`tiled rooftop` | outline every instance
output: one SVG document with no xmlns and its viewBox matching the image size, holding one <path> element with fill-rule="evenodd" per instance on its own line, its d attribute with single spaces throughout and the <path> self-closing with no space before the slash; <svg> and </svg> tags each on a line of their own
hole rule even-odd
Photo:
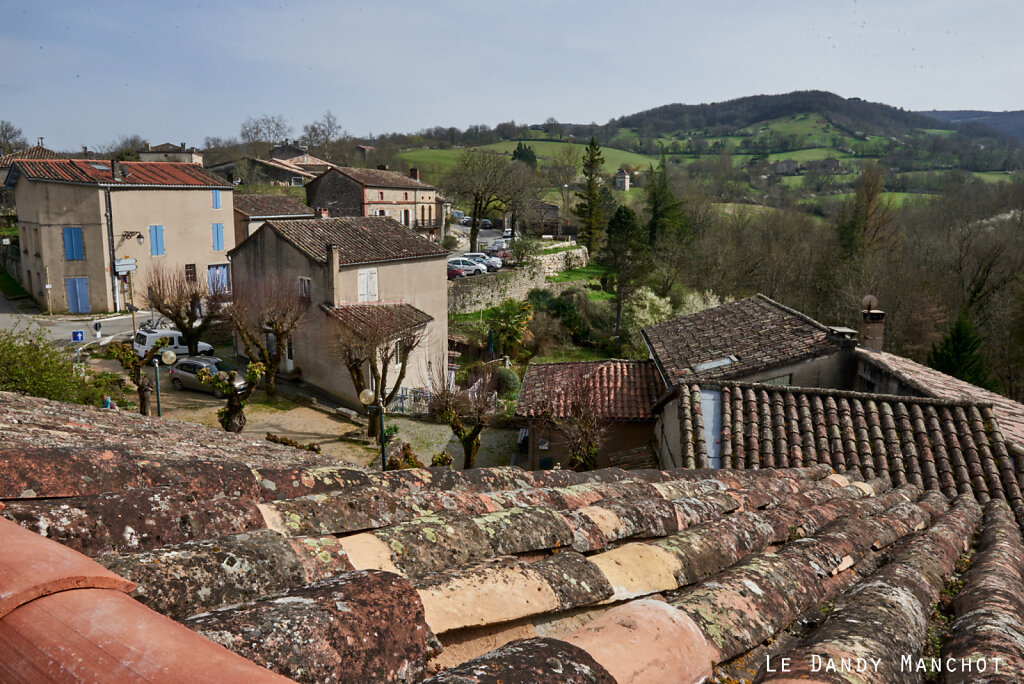
<svg viewBox="0 0 1024 684">
<path fill-rule="evenodd" d="M 332 170 L 342 173 L 364 186 L 402 189 L 435 190 L 434 186 L 414 179 L 402 173 L 388 170 L 350 167 L 336 167 Z"/>
<path fill-rule="evenodd" d="M 904 457 L 899 466 L 852 467 L 844 450 L 846 474 L 833 474 L 834 459 L 823 457 L 824 442 L 859 440 L 854 397 L 832 395 L 837 408 L 780 396 L 781 415 L 792 405 L 798 425 L 809 423 L 816 442 L 794 457 L 787 420 L 776 425 L 774 401 L 739 422 L 758 419 L 751 433 L 771 442 L 776 468 L 732 470 L 556 471 L 415 469 L 383 473 L 329 463 L 320 456 L 191 425 L 0 393 L 4 449 L 0 459 L 0 606 L 0 679 L 44 679 L 40 673 L 97 672 L 114 679 L 128 677 L 128 661 L 180 678 L 260 681 L 274 673 L 301 681 L 564 682 L 696 682 L 708 677 L 755 677 L 768 657 L 791 657 L 792 676 L 822 682 L 836 679 L 812 668 L 813 656 L 884 658 L 882 681 L 897 681 L 901 654 L 919 658 L 928 644 L 928 616 L 941 594 L 954 595 L 952 635 L 942 646 L 951 657 L 1000 659 L 1012 682 L 1023 676 L 1024 546 L 1011 514 L 984 465 L 979 473 L 990 499 L 984 510 L 955 478 L 954 437 L 969 472 L 971 446 L 996 452 L 998 422 L 945 401 L 890 402 L 892 426 L 881 408 L 877 433 L 864 412 L 871 449 L 903 448 L 909 437 L 934 449 L 935 477 Z M 939 435 L 957 488 L 944 496 Z M 962 583 L 955 580 L 973 543 L 977 552 Z M 33 570 L 35 559 L 49 559 L 46 573 Z M 842 401 L 849 405 L 852 436 L 843 417 Z M 788 467 L 778 460 L 783 436 Z M 935 434 L 927 409 L 940 421 Z M 202 675 L 186 668 L 201 661 Z"/>
<path fill-rule="evenodd" d="M 118 187 L 202 188 L 234 189 L 225 180 L 205 171 L 201 165 L 171 162 L 117 162 L 117 170 L 112 174 L 110 160 L 57 159 L 53 160 L 16 160 L 7 180 L 9 185 L 20 177 L 35 181 Z"/>
<path fill-rule="evenodd" d="M 284 195 L 271 195 L 238 194 L 234 195 L 234 210 L 250 218 L 276 218 L 292 216 L 301 217 L 314 217 L 314 212 L 310 207 L 292 197 Z"/>
<path fill-rule="evenodd" d="M 836 345 L 827 339 L 828 328 L 812 319 L 759 294 L 752 297 L 716 307 L 644 328 L 642 332 L 656 360 L 670 384 L 745 377 L 757 372 L 809 359 L 836 351 Z"/>
<path fill-rule="evenodd" d="M 14 160 L 21 159 L 59 159 L 63 156 L 40 145 L 35 145 L 22 150 L 18 150 L 6 155 L 0 156 L 0 169 L 5 169 L 10 168 Z"/>
<path fill-rule="evenodd" d="M 328 245 L 339 246 L 339 265 L 380 262 L 403 259 L 446 256 L 447 252 L 437 244 L 421 236 L 389 217 L 372 216 L 368 217 L 349 217 L 267 222 L 260 230 L 272 229 L 301 251 L 317 261 L 325 264 L 328 259 Z"/>
<path fill-rule="evenodd" d="M 667 389 L 652 361 L 614 360 L 604 361 L 560 363 L 536 363 L 528 366 L 523 378 L 515 415 L 527 419 L 537 417 L 549 404 L 558 417 L 564 417 L 569 396 L 567 392 L 574 384 L 582 382 L 587 390 L 597 397 L 601 418 L 612 420 L 653 420 L 652 406 L 664 395 Z"/>
<path fill-rule="evenodd" d="M 336 306 L 322 305 L 322 308 L 343 324 L 347 328 L 353 330 L 371 330 L 388 338 L 396 337 L 405 332 L 421 327 L 434 320 L 430 315 L 407 303 L 371 302 L 373 303 L 346 303 Z"/>
</svg>

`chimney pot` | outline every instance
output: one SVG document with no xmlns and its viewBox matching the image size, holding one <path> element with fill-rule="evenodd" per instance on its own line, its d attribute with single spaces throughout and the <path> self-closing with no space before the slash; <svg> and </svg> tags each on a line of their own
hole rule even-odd
<svg viewBox="0 0 1024 684">
<path fill-rule="evenodd" d="M 882 351 L 884 342 L 884 324 L 885 312 L 878 309 L 873 308 L 869 309 L 862 309 L 862 319 L 860 327 L 860 341 L 861 345 L 873 351 Z M 877 299 L 873 302 L 877 307 Z"/>
<path fill-rule="evenodd" d="M 38 146 L 40 146 L 40 147 L 44 146 L 44 138 L 40 136 L 39 138 L 38 136 Z"/>
</svg>

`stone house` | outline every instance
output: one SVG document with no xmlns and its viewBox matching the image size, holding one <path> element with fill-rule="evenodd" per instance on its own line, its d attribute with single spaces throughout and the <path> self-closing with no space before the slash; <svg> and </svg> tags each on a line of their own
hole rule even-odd
<svg viewBox="0 0 1024 684">
<path fill-rule="evenodd" d="M 617 190 L 628 192 L 630 190 L 631 180 L 630 173 L 620 167 L 617 171 L 614 177 L 614 185 Z"/>
<path fill-rule="evenodd" d="M 126 279 L 116 275 L 112 261 L 128 258 L 136 260 L 135 282 L 141 287 L 149 270 L 157 265 L 193 278 L 207 274 L 211 288 L 230 289 L 228 252 L 234 245 L 232 187 L 196 164 L 62 159 L 58 160 L 15 160 L 6 180 L 6 187 L 14 191 L 18 211 L 21 264 L 20 282 L 46 312 L 94 313 L 124 310 L 129 302 Z"/>
<path fill-rule="evenodd" d="M 239 244 L 265 222 L 269 220 L 285 220 L 310 219 L 316 216 L 310 208 L 292 197 L 284 195 L 235 194 L 234 199 L 234 224 L 235 244 Z"/>
<path fill-rule="evenodd" d="M 240 164 L 248 166 L 249 173 L 257 177 L 259 181 L 275 185 L 282 185 L 300 187 L 315 177 L 315 174 L 299 166 L 280 159 L 262 159 L 246 156 L 239 159 L 228 161 L 208 167 L 208 171 L 221 175 L 233 184 L 241 183 L 244 177 Z"/>
<path fill-rule="evenodd" d="M 796 175 L 799 169 L 799 163 L 793 159 L 786 159 L 771 163 L 770 169 L 772 174 L 783 176 Z"/>
<path fill-rule="evenodd" d="M 438 236 L 443 229 L 445 217 L 450 210 L 450 202 L 437 194 L 437 188 L 420 180 L 418 170 L 412 169 L 409 176 L 384 168 L 370 169 L 346 167 L 333 167 L 306 184 L 307 202 L 310 207 L 327 209 L 331 217 L 354 216 L 387 216 L 410 228 Z"/>
<path fill-rule="evenodd" d="M 527 424 L 527 450 L 528 470 L 569 467 L 569 452 L 565 440 L 552 426 L 542 419 L 548 415 L 556 419 L 568 417 L 577 398 L 573 394 L 583 392 L 595 397 L 598 417 L 607 427 L 597 454 L 597 467 L 617 466 L 617 456 L 639 449 L 646 450 L 654 431 L 656 417 L 651 408 L 668 390 L 652 361 L 634 361 L 613 359 L 604 361 L 530 364 L 524 375 L 514 416 Z"/>
<path fill-rule="evenodd" d="M 361 407 L 351 379 L 331 341 L 334 327 L 340 322 L 392 331 L 396 336 L 411 329 L 422 329 L 424 339 L 410 357 L 402 386 L 417 390 L 429 387 L 432 372 L 447 372 L 447 251 L 387 217 L 376 216 L 267 221 L 229 253 L 236 278 L 264 278 L 269 274 L 293 285 L 310 306 L 306 320 L 293 340 L 282 370 L 300 369 L 304 380 L 355 407 Z M 392 381 L 397 374 L 393 371 L 388 374 Z"/>
<path fill-rule="evenodd" d="M 808 161 L 803 164 L 804 171 L 810 173 L 835 174 L 841 174 L 843 171 L 841 163 L 835 158 L 830 157 L 825 159 Z"/>
<path fill-rule="evenodd" d="M 183 141 L 179 146 L 168 142 L 155 146 L 147 145 L 145 149 L 137 151 L 140 161 L 189 163 L 203 166 L 203 153 L 195 147 L 188 148 Z"/>
</svg>

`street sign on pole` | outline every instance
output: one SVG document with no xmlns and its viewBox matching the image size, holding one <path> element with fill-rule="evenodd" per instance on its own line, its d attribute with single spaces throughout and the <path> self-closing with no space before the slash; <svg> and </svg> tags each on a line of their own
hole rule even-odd
<svg viewBox="0 0 1024 684">
<path fill-rule="evenodd" d="M 80 342 L 84 341 L 84 331 L 80 330 L 72 331 L 72 342 Z"/>
</svg>

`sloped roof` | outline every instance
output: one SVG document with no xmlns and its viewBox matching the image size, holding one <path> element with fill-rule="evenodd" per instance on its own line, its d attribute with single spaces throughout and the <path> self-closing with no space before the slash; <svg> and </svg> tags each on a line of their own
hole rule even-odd
<svg viewBox="0 0 1024 684">
<path fill-rule="evenodd" d="M 859 346 L 855 352 L 860 359 L 893 375 L 906 385 L 927 396 L 959 401 L 977 402 L 991 405 L 994 415 L 998 418 L 1004 437 L 1017 445 L 1020 449 L 1024 450 L 1024 405 L 1006 397 L 958 379 L 906 358 L 885 352 L 873 351 Z"/>
<path fill-rule="evenodd" d="M 285 171 L 304 178 L 311 179 L 316 175 L 297 165 L 293 164 L 286 160 L 278 159 L 263 159 L 246 157 L 246 159 L 252 163 L 263 165 Z"/>
<path fill-rule="evenodd" d="M 680 393 L 679 414 L 682 436 L 675 454 L 680 454 L 681 467 L 706 467 L 710 456 L 721 456 L 723 467 L 744 469 L 802 467 L 825 464 L 841 473 L 853 472 L 866 480 L 883 479 L 898 487 L 909 482 L 922 489 L 942 491 L 949 498 L 968 493 L 983 504 L 993 497 L 1007 501 L 1024 527 L 1024 459 L 1011 456 L 992 404 L 956 399 L 936 399 L 754 384 L 726 384 L 720 387 L 685 385 Z"/>
<path fill-rule="evenodd" d="M 404 259 L 446 256 L 447 252 L 443 248 L 402 225 L 390 217 L 371 216 L 367 217 L 344 217 L 307 220 L 271 221 L 264 224 L 259 230 L 272 229 L 302 252 L 320 263 L 326 263 L 328 259 L 328 245 L 338 246 L 340 265 L 381 262 Z M 244 243 L 235 249 L 243 248 Z"/>
<path fill-rule="evenodd" d="M 375 187 L 422 190 L 436 190 L 435 186 L 414 179 L 402 173 L 388 170 L 348 167 L 334 167 L 324 173 L 338 172 L 367 187 Z"/>
<path fill-rule="evenodd" d="M 828 328 L 808 317 L 759 294 L 754 296 L 644 328 L 642 333 L 657 362 L 670 384 L 715 379 L 739 378 L 768 369 L 835 352 L 838 347 L 827 339 Z"/>
<path fill-rule="evenodd" d="M 4 650 L 0 679 L 19 679 L 35 669 L 123 672 L 121 660 L 140 651 L 119 645 L 133 636 L 124 629 L 101 651 L 71 636 L 120 624 L 153 624 L 145 605 L 270 671 L 303 681 L 559 682 L 694 681 L 763 667 L 765 655 L 792 655 L 793 668 L 809 666 L 812 654 L 882 655 L 898 673 L 900 651 L 915 658 L 925 648 L 927 616 L 977 528 L 982 530 L 968 585 L 989 591 L 959 592 L 972 613 L 957 614 L 949 656 L 1000 657 L 1011 676 L 1024 672 L 1024 627 L 1017 620 L 1024 598 L 1024 547 L 1003 503 L 993 498 L 983 513 L 973 499 L 962 495 L 950 503 L 941 491 L 860 478 L 856 470 L 833 476 L 829 466 L 754 470 L 556 471 L 418 469 L 383 473 L 328 463 L 319 456 L 192 425 L 0 393 L 4 451 L 0 517 L 92 557 L 103 567 L 138 585 L 125 605 L 122 590 L 73 589 L 30 601 L 0 618 L 0 644 L 30 644 Z M 162 664 L 186 648 L 165 632 L 151 628 L 149 647 Z M 0 562 L 27 569 L 39 554 L 31 549 L 4 556 L 12 524 L 0 525 Z M 59 600 L 60 613 L 77 631 L 41 629 L 37 620 Z M 36 589 L 0 571 L 0 598 L 9 588 L 28 598 Z M 206 661 L 204 676 L 226 680 L 223 661 Z M 71 456 L 76 468 L 57 467 Z"/>
<path fill-rule="evenodd" d="M 0 156 L 0 169 L 10 168 L 14 160 L 19 159 L 59 159 L 63 156 L 59 154 L 39 145 L 35 145 L 22 150 L 19 150 L 6 155 Z"/>
<path fill-rule="evenodd" d="M 315 216 L 313 210 L 293 197 L 283 195 L 234 194 L 233 209 L 250 218 L 276 218 L 288 216 L 309 217 Z"/>
<path fill-rule="evenodd" d="M 209 188 L 234 189 L 226 181 L 205 170 L 200 165 L 174 162 L 116 162 L 119 169 L 112 177 L 110 160 L 57 159 L 53 160 L 15 160 L 7 181 L 9 185 L 20 176 L 32 181 L 133 188 L 157 187 L 177 189 L 186 188 Z"/>
<path fill-rule="evenodd" d="M 322 305 L 322 308 L 347 327 L 356 330 L 370 330 L 387 338 L 396 337 L 405 332 L 421 327 L 434 320 L 432 316 L 409 304 L 405 303 L 370 302 L 366 303 L 346 303 L 336 306 Z"/>
<path fill-rule="evenodd" d="M 652 407 L 667 389 L 652 361 L 634 361 L 613 359 L 605 361 L 558 363 L 535 363 L 528 366 L 523 378 L 514 415 L 525 418 L 538 417 L 549 403 L 557 417 L 564 417 L 573 383 L 582 382 L 587 390 L 596 398 L 600 417 L 610 420 L 653 420 Z"/>
</svg>

